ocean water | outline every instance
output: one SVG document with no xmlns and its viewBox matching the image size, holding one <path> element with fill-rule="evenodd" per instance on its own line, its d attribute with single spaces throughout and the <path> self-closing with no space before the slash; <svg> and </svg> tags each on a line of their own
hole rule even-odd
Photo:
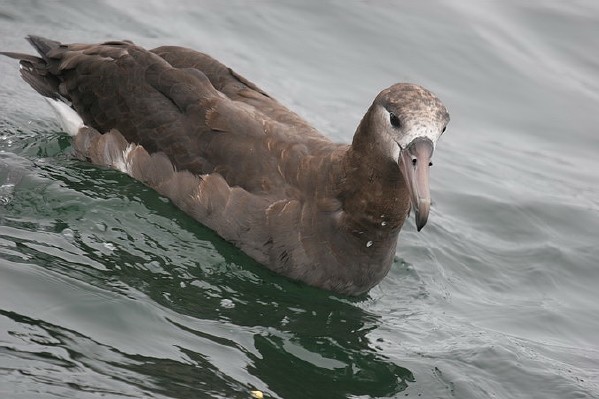
<svg viewBox="0 0 599 399">
<path fill-rule="evenodd" d="M 272 274 L 143 185 L 118 172 L 91 166 L 71 158 L 71 145 L 44 101 L 19 78 L 16 61 L 0 57 L 0 398 L 250 398 L 252 390 L 261 390 L 267 398 L 599 398 L 599 4 L 595 1 L 340 1 L 96 1 L 0 1 L 0 50 L 31 51 L 23 38 L 32 33 L 67 42 L 93 42 L 125 38 L 149 48 L 165 44 L 183 45 L 209 53 L 241 73 L 336 140 L 347 142 L 378 91 L 397 81 L 417 82 L 437 93 L 450 110 L 452 121 L 437 147 L 430 183 L 434 203 L 428 225 L 418 234 L 411 219 L 401 231 L 396 260 L 388 277 L 365 297 L 354 300 L 298 284 Z"/>
</svg>

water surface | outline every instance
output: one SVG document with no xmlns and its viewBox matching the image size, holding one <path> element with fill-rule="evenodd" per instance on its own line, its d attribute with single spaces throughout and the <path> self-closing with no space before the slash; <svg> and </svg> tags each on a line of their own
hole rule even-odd
<svg viewBox="0 0 599 399">
<path fill-rule="evenodd" d="M 298 2 L 122 1 L 90 2 L 5 2 L 0 4 L 0 49 L 31 52 L 23 37 L 34 33 L 66 42 L 90 42 L 127 38 L 149 48 L 165 44 L 185 45 L 209 53 L 254 82 L 336 140 L 349 142 L 363 113 L 380 90 L 398 81 L 416 82 L 436 92 L 447 105 L 453 119 L 436 150 L 431 185 L 434 203 L 427 227 L 419 234 L 410 220 L 401 232 L 396 259 L 389 276 L 364 299 L 343 298 L 275 276 L 144 186 L 119 172 L 94 167 L 71 158 L 71 144 L 42 99 L 20 80 L 15 61 L 1 58 L 0 66 L 0 394 L 12 398 L 138 398 L 248 398 L 252 389 L 260 389 L 270 398 L 599 398 L 599 248 L 599 162 L 597 157 L 599 116 L 599 6 L 594 2 L 473 2 L 311 1 Z"/>
</svg>

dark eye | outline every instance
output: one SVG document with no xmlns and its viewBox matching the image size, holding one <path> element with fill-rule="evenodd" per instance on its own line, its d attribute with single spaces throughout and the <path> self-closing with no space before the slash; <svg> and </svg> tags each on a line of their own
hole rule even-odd
<svg viewBox="0 0 599 399">
<path fill-rule="evenodd" d="M 442 133 L 444 133 L 446 129 L 446 126 L 442 129 Z"/>
<path fill-rule="evenodd" d="M 400 119 L 395 115 L 396 114 L 390 113 L 390 122 L 393 127 L 397 128 L 401 127 L 401 123 Z"/>
</svg>

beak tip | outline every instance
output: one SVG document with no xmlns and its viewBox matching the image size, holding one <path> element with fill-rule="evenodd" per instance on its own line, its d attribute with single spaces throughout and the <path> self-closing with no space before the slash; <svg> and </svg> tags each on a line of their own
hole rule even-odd
<svg viewBox="0 0 599 399">
<path fill-rule="evenodd" d="M 421 201 L 418 207 L 414 209 L 415 211 L 415 220 L 418 233 L 422 230 L 427 223 L 429 214 L 430 206 L 430 201 Z"/>
</svg>

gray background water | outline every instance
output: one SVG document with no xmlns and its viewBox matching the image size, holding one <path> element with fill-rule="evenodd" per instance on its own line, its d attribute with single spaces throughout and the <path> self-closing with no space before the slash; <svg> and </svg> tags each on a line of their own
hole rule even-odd
<svg viewBox="0 0 599 399">
<path fill-rule="evenodd" d="M 336 140 L 348 142 L 364 112 L 380 89 L 398 81 L 418 82 L 437 93 L 447 105 L 453 118 L 436 151 L 431 185 L 434 204 L 428 226 L 417 234 L 411 220 L 401 233 L 396 261 L 387 279 L 364 299 L 351 300 L 287 281 L 264 270 L 150 190 L 118 172 L 93 167 L 70 158 L 70 144 L 43 100 L 19 79 L 15 61 L 0 58 L 0 396 L 10 398 L 65 397 L 247 398 L 254 387 L 275 398 L 413 397 L 434 398 L 599 398 L 599 217 L 599 137 L 599 3 L 595 1 L 454 1 L 284 1 L 106 1 L 96 2 L 0 1 L 0 49 L 31 52 L 23 37 L 31 33 L 73 43 L 127 38 L 147 47 L 169 44 L 189 46 L 213 55 L 253 81 Z"/>
</svg>

